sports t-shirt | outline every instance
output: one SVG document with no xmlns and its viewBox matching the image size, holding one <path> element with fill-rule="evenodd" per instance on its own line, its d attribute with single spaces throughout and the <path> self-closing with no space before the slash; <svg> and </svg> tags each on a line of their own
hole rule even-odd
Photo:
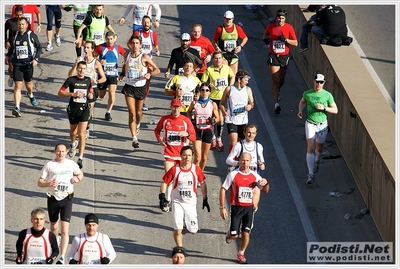
<svg viewBox="0 0 400 269">
<path fill-rule="evenodd" d="M 308 90 L 303 93 L 303 98 L 307 103 L 307 119 L 315 123 L 321 123 L 327 120 L 327 112 L 325 111 L 316 109 L 315 106 L 317 103 L 321 104 L 325 106 L 329 106 L 330 104 L 334 103 L 334 99 L 331 93 L 323 89 L 321 91 L 317 92 L 313 89 Z"/>
<path fill-rule="evenodd" d="M 192 101 L 194 100 L 195 90 L 199 88 L 201 84 L 201 82 L 197 77 L 193 75 L 189 75 L 188 77 L 183 74 L 178 74 L 180 75 L 176 75 L 170 79 L 167 83 L 165 87 L 165 89 L 170 90 L 172 85 L 175 85 L 176 88 L 179 88 L 183 90 L 183 94 L 180 98 L 181 102 L 182 102 L 181 113 L 186 113 Z"/>
<path fill-rule="evenodd" d="M 231 68 L 227 65 L 222 65 L 222 66 L 219 70 L 213 65 L 209 66 L 203 74 L 201 81 L 210 83 L 215 86 L 211 88 L 210 98 L 213 100 L 221 100 L 224 91 L 229 85 L 229 83 L 232 77 L 234 77 L 234 74 Z"/>
<path fill-rule="evenodd" d="M 297 40 L 297 38 L 295 32 L 293 28 L 290 24 L 286 23 L 282 26 L 280 26 L 276 23 L 270 23 L 264 32 L 265 35 L 270 35 L 270 45 L 269 52 L 274 54 L 281 55 L 285 55 L 289 54 L 289 47 L 286 42 L 280 40 L 279 37 L 283 34 L 286 39 Z"/>
<path fill-rule="evenodd" d="M 174 202 L 192 204 L 197 204 L 197 182 L 202 182 L 205 180 L 205 176 L 203 172 L 199 166 L 192 164 L 190 168 L 186 170 L 184 169 L 178 164 L 178 165 L 172 167 L 163 177 L 163 181 L 167 184 L 173 182 L 172 201 Z"/>
<path fill-rule="evenodd" d="M 161 117 L 154 131 L 157 141 L 158 141 L 161 136 L 161 132 L 163 129 L 163 140 L 167 145 L 164 149 L 164 157 L 173 159 L 180 160 L 180 152 L 181 148 L 187 144 L 187 138 L 191 141 L 195 141 L 196 137 L 194 126 L 188 117 L 181 115 L 174 117 L 171 114 Z M 189 137 L 180 137 L 178 133 L 182 131 L 189 132 Z"/>
<path fill-rule="evenodd" d="M 198 39 L 195 39 L 192 35 L 191 38 L 190 47 L 197 50 L 199 52 L 200 58 L 203 62 L 203 64 L 200 70 L 198 70 L 197 74 L 203 74 L 207 67 L 207 63 L 205 61 L 205 57 L 206 59 L 207 55 L 212 54 L 214 53 L 215 49 L 210 40 L 207 38 L 201 35 Z"/>
<path fill-rule="evenodd" d="M 58 200 L 62 200 L 68 196 L 68 194 L 74 192 L 74 187 L 70 180 L 76 175 L 79 174 L 80 170 L 78 164 L 70 159 L 65 159 L 61 164 L 54 159 L 49 162 L 44 166 L 40 172 L 40 178 L 46 179 L 48 183 L 55 178 L 58 183 L 56 187 L 48 187 L 48 193 L 53 196 Z"/>
<path fill-rule="evenodd" d="M 43 232 L 40 236 L 36 236 L 32 234 L 32 228 L 27 228 L 25 239 L 23 243 L 24 249 L 23 264 L 46 264 L 46 259 L 52 254 L 52 250 L 50 240 L 50 231 L 44 227 Z"/>
<path fill-rule="evenodd" d="M 262 188 L 262 186 L 257 182 L 262 179 L 260 175 L 253 171 L 249 171 L 248 173 L 244 173 L 239 170 L 235 170 L 229 173 L 226 178 L 222 186 L 226 190 L 230 189 L 230 193 L 229 200 L 230 204 L 234 206 L 253 206 L 253 189 L 256 187 Z"/>
<path fill-rule="evenodd" d="M 236 125 L 242 125 L 248 123 L 248 111 L 245 110 L 246 105 L 248 105 L 249 99 L 248 90 L 247 86 L 240 89 L 233 85 L 231 85 L 230 88 L 229 96 L 227 100 L 227 109 L 226 107 L 227 116 L 225 119 L 225 123 L 232 123 Z"/>
<path fill-rule="evenodd" d="M 67 78 L 63 85 L 60 89 L 61 91 L 65 91 L 69 88 L 69 92 L 74 93 L 79 91 L 83 93 L 83 97 L 70 97 L 69 105 L 73 107 L 78 107 L 86 105 L 89 101 L 87 97 L 88 93 L 92 91 L 91 80 L 91 78 L 87 77 L 80 78 L 76 76 L 72 76 Z"/>
<path fill-rule="evenodd" d="M 121 46 L 115 43 L 115 44 L 111 46 L 107 46 L 107 43 L 100 44 L 102 45 L 96 47 L 95 52 L 99 55 L 99 59 L 104 61 L 105 59 L 106 63 L 103 67 L 104 72 L 107 78 L 108 77 L 117 77 L 118 75 L 118 61 L 119 55 L 124 55 L 125 53 L 125 49 Z"/>
</svg>

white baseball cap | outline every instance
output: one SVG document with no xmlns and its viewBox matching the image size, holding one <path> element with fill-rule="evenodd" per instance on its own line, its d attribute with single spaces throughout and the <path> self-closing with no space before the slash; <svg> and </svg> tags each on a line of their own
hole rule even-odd
<svg viewBox="0 0 400 269">
<path fill-rule="evenodd" d="M 228 12 L 227 10 L 224 14 L 224 17 L 228 19 L 233 19 L 234 17 L 234 13 L 233 12 L 228 10 Z"/>
<path fill-rule="evenodd" d="M 191 40 L 191 38 L 189 34 L 187 33 L 183 33 L 181 36 L 181 40 Z"/>
<path fill-rule="evenodd" d="M 325 81 L 325 79 L 324 75 L 320 74 L 316 74 L 314 79 L 316 80 L 314 81 Z"/>
</svg>

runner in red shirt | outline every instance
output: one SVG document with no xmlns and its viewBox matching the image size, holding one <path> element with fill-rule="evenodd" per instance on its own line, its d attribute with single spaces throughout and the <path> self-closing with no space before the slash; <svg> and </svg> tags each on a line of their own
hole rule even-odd
<svg viewBox="0 0 400 269">
<path fill-rule="evenodd" d="M 35 14 L 36 16 L 38 25 L 35 32 L 40 33 L 42 20 L 41 14 L 39 10 L 36 5 L 31 5 L 23 4 L 21 5 L 14 5 L 12 8 L 12 17 L 15 17 L 15 9 L 17 6 L 21 6 L 23 9 L 24 17 L 26 17 L 27 18 L 29 23 L 30 23 L 30 30 L 35 33 L 34 19 L 33 19 Z"/>
<path fill-rule="evenodd" d="M 247 36 L 241 27 L 233 22 L 234 18 L 234 13 L 231 11 L 226 11 L 224 15 L 224 23 L 218 26 L 214 34 L 212 43 L 216 50 L 217 51 L 222 51 L 227 64 L 231 67 L 235 76 L 238 69 L 238 64 L 239 58 L 237 54 L 241 52 L 243 48 L 246 44 L 248 40 Z M 238 40 L 241 39 L 241 42 Z"/>
<path fill-rule="evenodd" d="M 201 81 L 201 78 L 203 74 L 207 67 L 207 65 L 211 60 L 213 52 L 214 54 L 215 49 L 210 40 L 202 35 L 202 25 L 197 23 L 196 23 L 191 26 L 191 38 L 190 47 L 195 49 L 199 52 L 200 58 L 203 62 L 203 64 L 201 68 L 197 71 L 197 76 Z"/>
<path fill-rule="evenodd" d="M 179 99 L 173 99 L 170 106 L 172 113 L 168 115 L 163 116 L 159 121 L 154 131 L 157 140 L 164 148 L 164 165 L 165 173 L 168 172 L 171 167 L 181 160 L 180 153 L 181 148 L 188 144 L 188 140 L 192 141 L 192 142 L 196 140 L 196 133 L 193 125 L 189 118 L 185 116 L 180 114 L 182 104 Z M 171 197 L 172 187 L 168 186 L 167 191 L 167 199 L 169 203 L 171 201 Z M 170 208 L 164 208 L 163 211 L 168 212 Z M 161 131 L 165 132 L 161 137 Z"/>
</svg>

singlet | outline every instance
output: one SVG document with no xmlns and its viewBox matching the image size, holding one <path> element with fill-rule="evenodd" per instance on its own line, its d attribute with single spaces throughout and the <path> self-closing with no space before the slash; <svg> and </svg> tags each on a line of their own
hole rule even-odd
<svg viewBox="0 0 400 269">
<path fill-rule="evenodd" d="M 213 127 L 211 122 L 210 121 L 213 115 L 213 101 L 211 100 L 207 102 L 205 107 L 204 107 L 198 102 L 195 103 L 194 108 L 195 128 L 199 130 L 208 130 L 206 129 L 212 130 Z"/>
<path fill-rule="evenodd" d="M 147 79 L 143 76 L 148 73 L 148 66 L 144 65 L 142 61 L 143 53 L 141 53 L 136 57 L 132 57 L 130 52 L 127 57 L 126 64 L 128 64 L 128 67 L 126 73 L 126 84 L 136 87 L 143 87 L 146 83 Z"/>
<path fill-rule="evenodd" d="M 153 35 L 153 31 L 151 30 L 149 31 L 149 35 L 146 37 L 144 37 L 143 33 L 143 29 L 139 29 L 139 34 L 142 38 L 142 42 L 141 51 L 146 54 L 148 54 L 152 59 L 152 53 L 154 44 Z"/>
<path fill-rule="evenodd" d="M 89 28 L 87 32 L 87 41 L 95 41 L 93 42 L 97 45 L 96 46 L 101 44 L 105 42 L 105 38 L 106 20 L 104 15 L 98 18 L 93 13 L 89 13 L 90 17 L 91 17 L 92 21 L 88 28 Z"/>
<path fill-rule="evenodd" d="M 204 175 L 199 167 L 193 164 L 192 164 L 190 169 L 184 171 L 178 164 L 165 177 L 165 181 L 170 182 L 172 176 L 173 188 L 172 195 L 172 201 L 175 202 L 189 204 L 197 204 L 197 181 L 203 182 L 204 178 Z M 199 178 L 199 174 L 201 177 L 203 178 Z"/>
<path fill-rule="evenodd" d="M 23 264 L 35 264 L 39 263 L 46 264 L 46 259 L 51 256 L 52 250 L 50 240 L 50 231 L 46 229 L 45 230 L 42 235 L 37 237 L 33 235 L 31 229 L 33 228 L 28 228 L 26 234 L 23 244 L 24 248 L 23 253 L 24 251 Z"/>
<path fill-rule="evenodd" d="M 150 4 L 146 4 L 148 5 L 133 5 L 133 13 L 132 11 L 133 19 L 133 24 L 138 25 L 142 25 L 142 20 L 143 16 L 148 15 L 151 19 L 152 15 L 152 5 Z"/>
<path fill-rule="evenodd" d="M 106 43 L 102 43 L 102 52 L 100 56 L 101 61 L 103 58 L 106 62 L 106 64 L 102 66 L 106 76 L 107 77 L 117 77 L 118 75 L 118 61 L 119 55 L 118 48 L 118 44 L 114 44 L 114 46 L 112 50 L 108 50 Z"/>
<path fill-rule="evenodd" d="M 245 107 L 248 103 L 249 100 L 247 86 L 244 87 L 240 90 L 233 85 L 230 85 L 230 91 L 229 96 L 227 102 L 227 116 L 225 120 L 226 123 L 232 123 L 236 125 L 242 125 L 248 123 L 248 113 L 245 109 Z"/>
<path fill-rule="evenodd" d="M 77 26 L 81 26 L 82 23 L 86 17 L 88 11 L 90 11 L 90 5 L 88 4 L 74 4 L 74 16 L 73 25 Z"/>
<path fill-rule="evenodd" d="M 14 49 L 12 61 L 13 65 L 18 66 L 22 66 L 27 65 L 33 60 L 33 56 L 35 52 L 35 47 L 31 37 L 32 31 L 28 30 L 28 31 L 21 35 L 18 30 L 14 38 Z"/>
<path fill-rule="evenodd" d="M 236 26 L 236 24 L 233 25 L 234 28 L 232 32 L 230 33 L 227 32 L 223 24 L 222 27 L 222 33 L 220 39 L 218 40 L 218 44 L 219 46 L 222 51 L 230 52 L 234 50 L 237 46 L 237 40 L 239 36 L 238 33 Z"/>
<path fill-rule="evenodd" d="M 93 241 L 89 241 L 86 236 L 86 234 L 80 234 L 79 237 L 80 241 L 79 242 L 78 254 L 79 252 L 78 260 L 78 264 L 101 264 L 101 258 L 104 257 L 105 253 L 103 238 L 103 234 L 98 232 L 95 234 L 96 240 Z"/>
<path fill-rule="evenodd" d="M 96 63 L 97 59 L 94 58 L 89 64 L 87 61 L 87 67 L 85 75 L 85 77 L 89 77 L 91 79 L 92 83 L 92 88 L 96 88 L 97 86 L 97 84 L 93 84 L 93 78 L 95 78 L 96 80 L 98 73 L 97 75 L 96 68 Z M 81 57 L 83 62 L 84 61 L 85 61 L 84 57 Z"/>
</svg>

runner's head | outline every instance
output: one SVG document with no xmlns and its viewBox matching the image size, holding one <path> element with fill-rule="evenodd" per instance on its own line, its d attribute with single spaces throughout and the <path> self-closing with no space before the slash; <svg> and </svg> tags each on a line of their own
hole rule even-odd
<svg viewBox="0 0 400 269">
<path fill-rule="evenodd" d="M 202 29 L 202 25 L 198 23 L 194 23 L 196 24 L 192 24 L 191 29 L 192 36 L 197 40 L 197 39 L 201 37 Z"/>
<path fill-rule="evenodd" d="M 171 101 L 170 109 L 171 107 L 171 115 L 174 117 L 179 117 L 180 113 L 180 111 L 182 104 L 180 100 L 175 98 Z"/>
<path fill-rule="evenodd" d="M 284 9 L 280 9 L 277 11 L 276 18 L 276 23 L 281 26 L 284 25 L 284 24 L 286 20 L 287 15 L 287 11 Z"/>
<path fill-rule="evenodd" d="M 224 25 L 229 27 L 233 25 L 234 15 L 234 13 L 233 12 L 228 10 L 224 14 Z"/>
<path fill-rule="evenodd" d="M 88 236 L 93 236 L 96 234 L 98 227 L 99 220 L 96 214 L 92 213 L 90 213 L 85 216 L 85 224 L 86 232 Z"/>
<path fill-rule="evenodd" d="M 31 211 L 31 221 L 33 229 L 37 231 L 41 231 L 44 227 L 45 221 L 45 211 L 41 208 L 36 208 Z"/>
<path fill-rule="evenodd" d="M 181 36 L 180 43 L 181 41 L 181 48 L 184 50 L 188 49 L 190 44 L 191 38 L 189 34 L 187 33 L 183 33 Z"/>
<path fill-rule="evenodd" d="M 148 31 L 150 30 L 152 23 L 151 17 L 147 16 L 149 15 L 144 15 L 142 19 L 142 22 L 143 30 L 147 32 Z"/>
<path fill-rule="evenodd" d="M 116 35 L 115 33 L 111 31 L 107 31 L 107 34 L 106 32 L 105 38 L 107 46 L 113 46 L 116 40 Z"/>
<path fill-rule="evenodd" d="M 173 248 L 171 257 L 172 259 L 172 263 L 175 264 L 184 264 L 185 262 L 186 254 L 186 250 L 182 247 L 178 247 L 178 246 Z"/>
</svg>

